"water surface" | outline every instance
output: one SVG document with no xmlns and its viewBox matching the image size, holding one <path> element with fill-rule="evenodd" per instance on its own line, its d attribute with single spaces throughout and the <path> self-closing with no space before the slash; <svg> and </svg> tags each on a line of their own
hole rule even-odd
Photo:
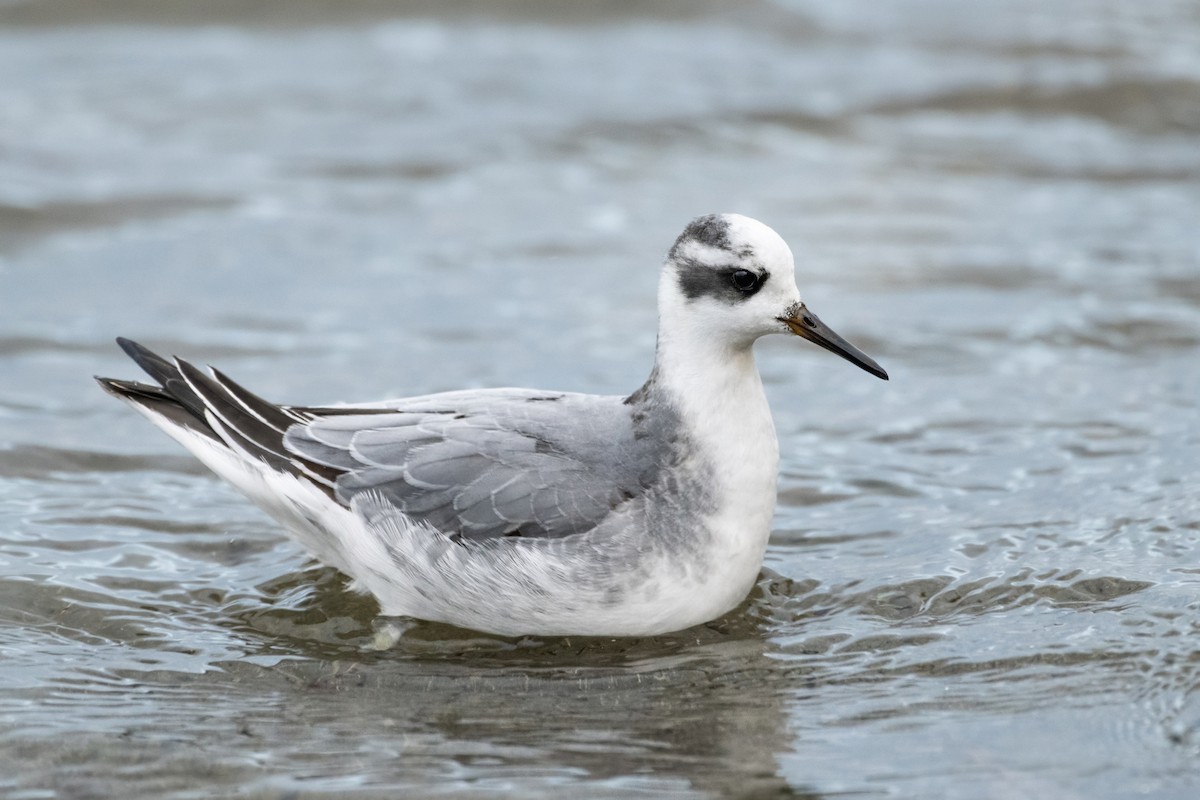
<svg viewBox="0 0 1200 800">
<path fill-rule="evenodd" d="M 826 2 L 550 4 L 257 3 L 42 2 L 0 4 L 0 764 L 0 793 L 22 798 L 255 796 L 789 797 L 1193 797 L 1200 786 L 1200 424 L 1200 13 L 1188 2 Z M 887 385 L 800 341 L 763 341 L 758 351 L 784 454 L 779 509 L 762 582 L 741 609 L 709 625 L 656 639 L 499 639 L 422 623 L 385 651 L 374 646 L 390 623 L 166 438 L 94 387 L 90 375 L 134 376 L 111 337 L 122 334 L 223 369 L 273 400 L 314 403 L 507 384 L 619 394 L 640 386 L 653 357 L 657 263 L 689 217 L 729 209 L 764 219 L 794 245 L 799 283 L 814 311 L 889 369 Z"/>
</svg>

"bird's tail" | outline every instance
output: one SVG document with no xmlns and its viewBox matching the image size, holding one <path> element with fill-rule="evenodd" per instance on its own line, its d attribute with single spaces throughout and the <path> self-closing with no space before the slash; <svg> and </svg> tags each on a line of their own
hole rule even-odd
<svg viewBox="0 0 1200 800">
<path fill-rule="evenodd" d="M 118 338 L 117 343 L 158 385 L 96 376 L 104 390 L 132 406 L 281 523 L 318 559 L 353 575 L 343 548 L 331 531 L 337 527 L 332 520 L 347 511 L 336 499 L 336 472 L 287 451 L 283 441 L 290 426 L 311 419 L 311 415 L 290 407 L 273 404 L 255 395 L 213 368 L 211 376 L 183 359 L 167 360 L 130 339 Z"/>
<path fill-rule="evenodd" d="M 271 403 L 252 393 L 213 368 L 211 376 L 183 359 L 168 360 L 132 340 L 118 337 L 117 344 L 159 385 L 101 377 L 95 378 L 107 392 L 136 408 L 169 433 L 176 427 L 201 435 L 242 455 L 259 460 L 279 471 L 296 473 L 298 465 L 294 456 L 287 452 L 283 440 L 287 428 L 307 418 L 289 408 Z"/>
</svg>

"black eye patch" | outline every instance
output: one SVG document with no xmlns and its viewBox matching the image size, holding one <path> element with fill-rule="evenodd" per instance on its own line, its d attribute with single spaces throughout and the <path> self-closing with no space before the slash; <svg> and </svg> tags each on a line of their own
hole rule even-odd
<svg viewBox="0 0 1200 800">
<path fill-rule="evenodd" d="M 726 303 L 738 303 L 755 294 L 767 280 L 769 276 L 767 272 L 760 273 L 733 265 L 721 266 L 710 266 L 691 259 L 679 259 L 678 268 L 678 280 L 681 291 L 688 300 L 695 300 L 701 297 L 707 297 Z"/>
</svg>

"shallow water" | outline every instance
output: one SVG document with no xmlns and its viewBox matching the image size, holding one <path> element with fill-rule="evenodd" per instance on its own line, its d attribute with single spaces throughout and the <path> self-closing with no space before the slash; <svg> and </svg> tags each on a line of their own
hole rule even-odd
<svg viewBox="0 0 1200 800">
<path fill-rule="evenodd" d="M 414 4 L 403 14 L 382 1 L 163 5 L 159 3 L 0 3 L 0 762 L 0 793 L 16 798 L 256 796 L 750 796 L 1193 797 L 1200 786 L 1200 424 L 1200 14 L 1190 2 L 949 2 L 608 3 Z M 652 640 L 498 639 L 423 623 L 379 651 L 391 623 L 141 419 L 99 392 L 90 375 L 135 375 L 111 340 L 118 333 L 222 368 L 270 398 L 295 402 L 361 400 L 471 386 L 522 385 L 619 394 L 641 384 L 653 356 L 656 265 L 690 216 L 731 209 L 762 218 L 794 244 L 800 285 L 814 311 L 889 369 L 887 385 L 799 341 L 763 341 L 758 350 L 783 449 L 779 515 L 762 582 L 743 608 L 707 626 Z"/>
</svg>

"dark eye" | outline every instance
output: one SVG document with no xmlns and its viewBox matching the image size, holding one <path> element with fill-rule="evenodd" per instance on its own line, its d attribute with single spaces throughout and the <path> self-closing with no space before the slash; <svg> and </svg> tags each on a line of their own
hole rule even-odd
<svg viewBox="0 0 1200 800">
<path fill-rule="evenodd" d="M 748 270 L 740 269 L 730 273 L 730 279 L 733 286 L 739 291 L 746 293 L 750 293 L 756 290 L 760 283 L 760 279 L 757 274 Z"/>
</svg>

